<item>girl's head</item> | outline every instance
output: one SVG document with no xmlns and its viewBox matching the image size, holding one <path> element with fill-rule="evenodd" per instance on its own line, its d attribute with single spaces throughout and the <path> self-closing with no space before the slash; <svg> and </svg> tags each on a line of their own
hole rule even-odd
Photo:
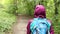
<svg viewBox="0 0 60 34">
<path fill-rule="evenodd" d="M 36 17 L 41 17 L 46 18 L 46 11 L 44 6 L 42 5 L 36 5 L 34 13 L 35 18 Z"/>
</svg>

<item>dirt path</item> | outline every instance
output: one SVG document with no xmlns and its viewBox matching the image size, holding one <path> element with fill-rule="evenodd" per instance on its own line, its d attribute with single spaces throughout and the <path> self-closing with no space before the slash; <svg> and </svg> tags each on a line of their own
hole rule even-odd
<svg viewBox="0 0 60 34">
<path fill-rule="evenodd" d="M 26 34 L 26 29 L 27 23 L 29 19 L 28 17 L 24 17 L 21 16 L 17 17 L 17 22 L 14 26 L 13 30 L 13 34 Z"/>
</svg>

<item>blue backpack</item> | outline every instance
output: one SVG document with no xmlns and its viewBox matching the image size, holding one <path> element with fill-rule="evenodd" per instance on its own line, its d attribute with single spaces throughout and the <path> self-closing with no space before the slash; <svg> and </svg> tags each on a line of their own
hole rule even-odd
<svg viewBox="0 0 60 34">
<path fill-rule="evenodd" d="M 46 18 L 34 18 L 31 24 L 30 25 L 31 34 L 48 34 L 48 33 L 50 29 L 51 23 L 48 22 Z"/>
</svg>

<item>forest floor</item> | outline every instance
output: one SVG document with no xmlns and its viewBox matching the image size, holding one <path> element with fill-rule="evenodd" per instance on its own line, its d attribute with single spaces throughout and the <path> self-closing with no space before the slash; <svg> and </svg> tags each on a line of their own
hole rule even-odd
<svg viewBox="0 0 60 34">
<path fill-rule="evenodd" d="M 13 34 L 26 34 L 26 27 L 29 19 L 30 19 L 32 18 L 25 16 L 27 17 L 23 16 L 17 16 L 17 22 L 14 26 L 13 29 Z"/>
</svg>

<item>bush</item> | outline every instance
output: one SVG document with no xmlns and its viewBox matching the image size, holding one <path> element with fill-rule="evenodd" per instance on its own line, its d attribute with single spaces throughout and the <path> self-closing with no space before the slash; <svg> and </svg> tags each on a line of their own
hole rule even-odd
<svg viewBox="0 0 60 34">
<path fill-rule="evenodd" d="M 16 19 L 15 15 L 6 13 L 5 11 L 0 11 L 0 32 L 3 32 L 11 30 L 11 28 L 13 24 L 14 22 L 15 24 Z"/>
</svg>

